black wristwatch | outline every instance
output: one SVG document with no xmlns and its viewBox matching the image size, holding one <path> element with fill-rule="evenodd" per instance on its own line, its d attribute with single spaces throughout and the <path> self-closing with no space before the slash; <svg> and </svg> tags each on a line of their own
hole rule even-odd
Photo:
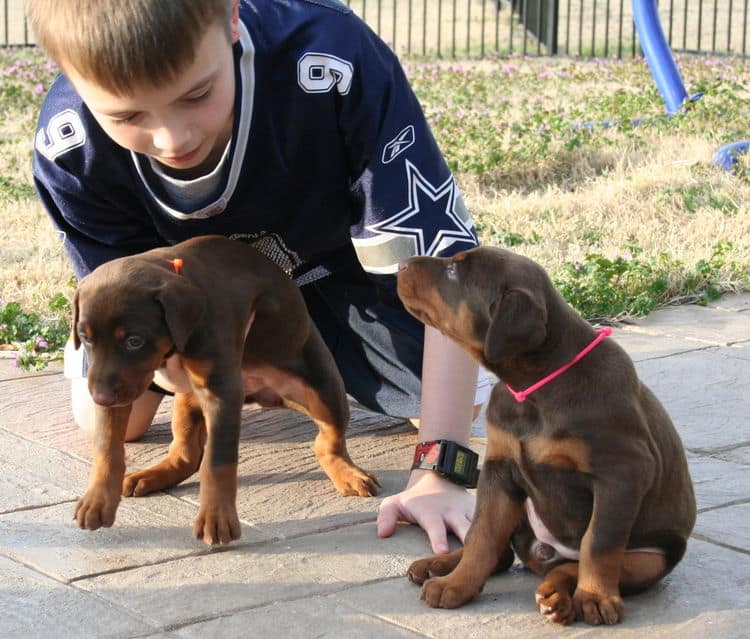
<svg viewBox="0 0 750 639">
<path fill-rule="evenodd" d="M 418 443 L 416 447 L 412 469 L 427 469 L 435 471 L 452 482 L 470 488 L 476 488 L 479 472 L 477 467 L 479 455 L 470 449 L 450 440 L 435 440 Z"/>
</svg>

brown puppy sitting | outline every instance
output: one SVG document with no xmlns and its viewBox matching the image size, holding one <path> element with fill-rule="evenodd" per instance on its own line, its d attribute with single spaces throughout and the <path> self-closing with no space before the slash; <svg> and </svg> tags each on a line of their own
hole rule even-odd
<svg viewBox="0 0 750 639">
<path fill-rule="evenodd" d="M 84 344 L 89 359 L 88 386 L 96 405 L 94 461 L 88 490 L 78 503 L 74 514 L 80 527 L 92 530 L 113 524 L 121 495 L 141 495 L 176 485 L 200 469 L 200 507 L 194 526 L 194 534 L 209 544 L 226 543 L 241 536 L 236 506 L 238 446 L 243 401 L 293 408 L 310 416 L 320 429 L 315 441 L 315 455 L 338 491 L 346 495 L 374 496 L 380 486 L 373 476 L 353 464 L 347 452 L 344 436 L 350 416 L 344 385 L 334 361 L 308 313 L 301 292 L 276 265 L 252 247 L 220 236 L 207 236 L 105 263 L 80 281 L 75 297 L 74 338 L 77 346 Z M 156 466 L 125 476 L 124 437 L 132 402 L 147 389 L 157 369 L 176 354 L 187 375 L 192 392 L 175 394 L 172 426 L 173 439 L 166 459 Z"/>
<path fill-rule="evenodd" d="M 620 595 L 641 591 L 665 576 L 682 557 L 697 514 L 693 490 L 681 441 L 661 403 L 639 380 L 629 356 L 604 331 L 600 335 L 568 306 L 539 264 L 503 249 L 479 248 L 445 259 L 415 257 L 402 264 L 398 276 L 398 293 L 411 314 L 452 338 L 503 381 L 495 385 L 487 411 L 488 446 L 479 484 L 476 512 L 463 550 L 418 561 L 409 568 L 409 578 L 422 586 L 422 599 L 432 607 L 455 608 L 477 597 L 492 571 L 506 570 L 513 561 L 513 549 L 527 567 L 544 578 L 535 595 L 540 611 L 553 621 L 567 624 L 577 618 L 591 624 L 617 624 L 625 613 Z"/>
</svg>

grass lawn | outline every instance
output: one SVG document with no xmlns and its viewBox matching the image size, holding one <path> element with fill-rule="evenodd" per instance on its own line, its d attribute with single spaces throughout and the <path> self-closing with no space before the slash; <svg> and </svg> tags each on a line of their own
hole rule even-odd
<svg viewBox="0 0 750 639">
<path fill-rule="evenodd" d="M 737 59 L 683 56 L 677 61 L 689 92 L 705 94 L 685 113 L 668 119 L 645 61 L 586 60 L 509 57 L 467 62 L 404 60 L 405 67 L 445 155 L 455 173 L 483 244 L 510 247 L 543 263 L 568 300 L 588 318 L 611 320 L 648 312 L 659 305 L 706 300 L 724 291 L 750 290 L 750 158 L 742 157 L 733 173 L 712 166 L 711 155 L 723 144 L 750 138 L 750 64 Z M 4 215 L 0 243 L 0 341 L 38 341 L 33 329 L 56 350 L 68 319 L 65 301 L 73 294 L 72 274 L 57 237 L 35 197 L 31 181 L 30 162 L 38 105 L 55 72 L 34 49 L 0 49 L 0 203 Z"/>
</svg>

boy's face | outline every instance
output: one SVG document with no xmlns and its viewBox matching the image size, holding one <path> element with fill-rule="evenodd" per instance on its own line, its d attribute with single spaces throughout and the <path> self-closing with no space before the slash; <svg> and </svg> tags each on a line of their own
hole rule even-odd
<svg viewBox="0 0 750 639">
<path fill-rule="evenodd" d="M 240 36 L 233 22 L 231 42 L 223 25 L 216 24 L 208 28 L 199 45 L 193 63 L 170 84 L 156 88 L 147 86 L 134 91 L 133 95 L 118 96 L 83 78 L 72 68 L 65 68 L 66 74 L 97 121 L 112 140 L 126 149 L 149 156 L 165 167 L 170 174 L 187 179 L 196 177 L 211 171 L 215 167 L 231 136 L 232 131 L 235 85 L 232 44 Z"/>
</svg>

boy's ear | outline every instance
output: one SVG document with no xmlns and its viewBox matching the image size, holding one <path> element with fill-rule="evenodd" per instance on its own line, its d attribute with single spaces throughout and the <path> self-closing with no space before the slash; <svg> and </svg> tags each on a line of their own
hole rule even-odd
<svg viewBox="0 0 750 639">
<path fill-rule="evenodd" d="M 538 299 L 529 290 L 517 289 L 508 291 L 492 304 L 490 324 L 485 339 L 484 354 L 489 362 L 497 361 L 504 357 L 520 354 L 528 351 L 540 345 L 546 337 L 546 328 L 547 312 L 543 301 Z"/>
<path fill-rule="evenodd" d="M 178 352 L 183 351 L 189 338 L 196 328 L 203 315 L 205 306 L 203 296 L 199 289 L 180 276 L 170 277 L 166 284 L 157 291 L 156 300 L 162 307 L 168 330 Z"/>
<path fill-rule="evenodd" d="M 239 24 L 240 20 L 239 15 L 239 4 L 240 0 L 232 0 L 231 19 L 230 28 L 231 40 L 233 44 L 239 41 L 240 35 L 240 29 Z"/>
</svg>

